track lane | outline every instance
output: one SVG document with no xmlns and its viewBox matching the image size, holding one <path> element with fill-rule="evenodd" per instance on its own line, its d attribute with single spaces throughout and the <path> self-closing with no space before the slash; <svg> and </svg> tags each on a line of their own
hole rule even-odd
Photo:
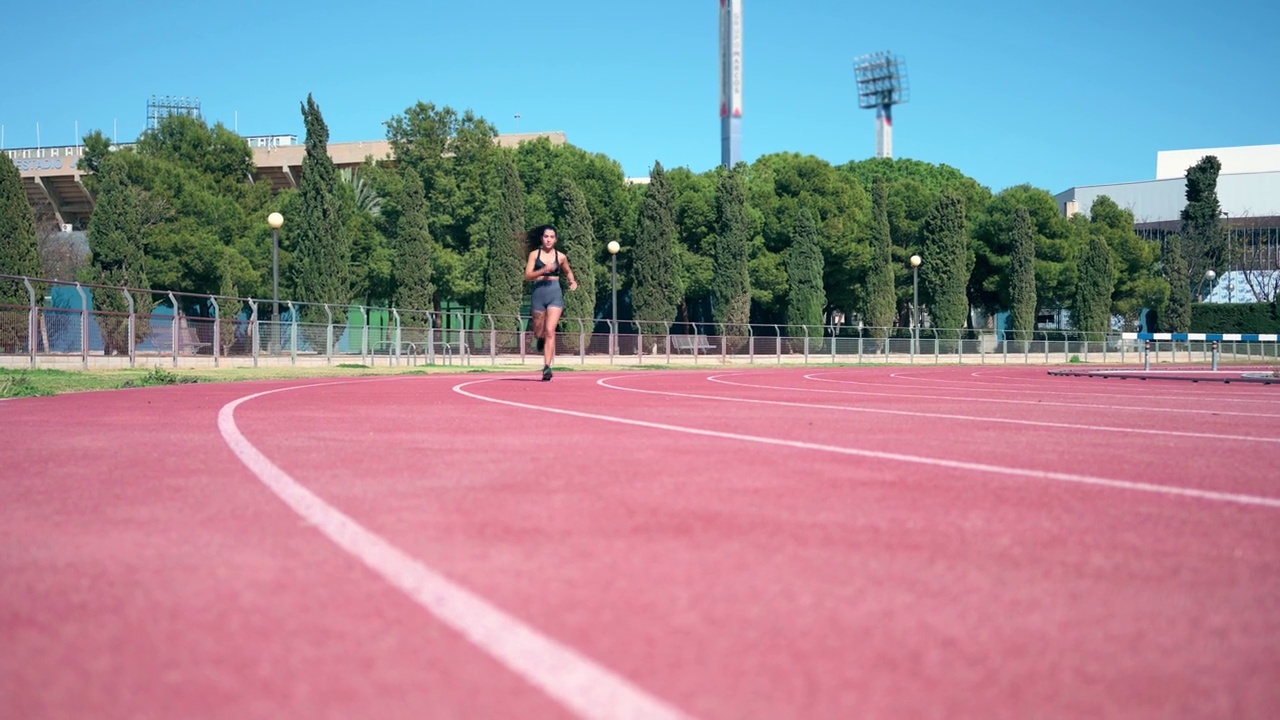
<svg viewBox="0 0 1280 720">
<path fill-rule="evenodd" d="M 1253 642 L 1275 622 L 1258 604 L 1267 602 L 1249 573 L 1274 571 L 1272 511 L 1074 491 L 1063 487 L 1020 488 L 956 482 L 953 478 L 872 468 L 850 483 L 848 462 L 824 462 L 777 448 L 726 447 L 643 428 L 620 429 L 581 417 L 548 417 L 538 409 L 493 406 L 467 416 L 496 435 L 480 456 L 441 428 L 418 431 L 437 438 L 436 489 L 422 494 L 430 516 L 395 510 L 370 492 L 343 505 L 400 545 L 535 624 L 693 713 L 710 717 L 929 713 L 976 716 L 1001 708 L 1036 708 L 1050 701 L 1088 713 L 1101 698 L 1155 714 L 1170 710 L 1160 683 L 1193 688 L 1197 698 L 1178 694 L 1178 707 L 1205 710 L 1238 701 L 1267 704 L 1259 678 L 1270 652 Z M 530 404 L 614 411 L 620 403 L 592 391 L 587 375 L 546 386 L 489 381 L 483 387 Z M 1188 654 L 1178 643 L 1198 645 L 1202 621 L 1231 625 L 1222 652 Z M 531 457 L 545 443 L 573 453 L 548 473 L 533 472 Z M 682 422 L 702 410 L 647 400 L 626 403 L 626 412 L 674 411 Z M 297 408 L 302 414 L 351 405 L 332 395 Z M 1083 677 L 1099 692 L 1081 700 L 1066 688 Z M 1132 657 L 1135 664 L 1090 669 L 1096 657 Z M 353 425 L 379 436 L 378 414 L 353 418 Z M 1212 689 L 1229 665 L 1234 697 Z M 993 660 L 1010 654 L 1029 667 L 1025 674 Z M 445 419 L 466 406 L 431 401 Z M 321 457 L 298 458 L 299 472 L 325 464 Z M 708 628 L 733 627 L 738 638 L 707 634 Z M 399 396 L 413 405 L 407 389 L 379 399 L 379 407 Z M 1170 609 L 1167 598 L 1184 595 L 1196 600 Z M 1087 628 L 1088 638 L 1063 640 Z"/>
</svg>

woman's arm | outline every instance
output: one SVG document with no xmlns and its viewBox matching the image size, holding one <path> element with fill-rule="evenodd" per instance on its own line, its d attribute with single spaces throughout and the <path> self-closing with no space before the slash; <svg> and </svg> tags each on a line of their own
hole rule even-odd
<svg viewBox="0 0 1280 720">
<path fill-rule="evenodd" d="M 577 284 L 576 279 L 568 261 L 567 256 L 562 253 L 558 253 L 558 263 L 566 274 L 569 280 L 569 288 L 571 291 L 577 289 Z"/>
<path fill-rule="evenodd" d="M 544 267 L 542 271 L 535 272 L 534 267 L 538 251 L 534 249 L 529 255 L 527 261 L 524 277 L 526 281 L 536 280 L 548 274 L 549 268 Z"/>
</svg>

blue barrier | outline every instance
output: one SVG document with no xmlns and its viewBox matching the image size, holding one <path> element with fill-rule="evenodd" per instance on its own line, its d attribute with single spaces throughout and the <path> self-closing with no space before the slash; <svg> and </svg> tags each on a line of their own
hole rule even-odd
<svg viewBox="0 0 1280 720">
<path fill-rule="evenodd" d="M 1280 335 L 1274 334 L 1209 333 L 1148 333 L 1126 332 L 1121 334 L 1123 339 L 1132 340 L 1155 341 L 1207 341 L 1230 342 L 1277 342 Z"/>
</svg>

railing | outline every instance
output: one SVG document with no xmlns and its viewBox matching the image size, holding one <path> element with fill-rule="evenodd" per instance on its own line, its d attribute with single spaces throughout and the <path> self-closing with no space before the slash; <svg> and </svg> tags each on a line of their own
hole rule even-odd
<svg viewBox="0 0 1280 720">
<path fill-rule="evenodd" d="M 313 304 L 282 300 L 280 317 L 270 317 L 271 300 L 162 292 L 0 275 L 0 282 L 25 289 L 27 304 L 0 304 L 0 361 L 7 365 L 125 367 L 153 364 L 239 366 L 358 363 L 365 366 L 510 365 L 541 362 L 542 355 L 534 349 L 530 318 L 452 311 Z M 910 329 L 838 326 L 722 325 L 703 323 L 613 323 L 607 319 L 563 318 L 556 337 L 558 363 L 665 364 L 899 363 L 912 364 L 975 363 L 980 364 L 1210 362 L 1217 341 L 1219 357 L 1228 361 L 1277 361 L 1277 342 L 1256 338 L 1212 341 L 1200 339 L 1140 341 L 1132 334 L 1041 330 L 1020 334 L 1009 331 L 920 328 L 913 339 Z"/>
</svg>

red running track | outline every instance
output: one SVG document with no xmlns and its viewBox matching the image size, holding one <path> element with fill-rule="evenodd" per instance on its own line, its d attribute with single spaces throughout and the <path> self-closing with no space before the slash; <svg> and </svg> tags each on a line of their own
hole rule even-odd
<svg viewBox="0 0 1280 720">
<path fill-rule="evenodd" d="M 1043 369 L 935 367 L 562 373 L 550 384 L 515 375 L 410 376 L 359 380 L 195 385 L 1 402 L 0 423 L 7 439 L 0 498 L 0 718 L 680 717 L 721 718 L 973 717 L 1274 718 L 1280 712 L 1280 480 L 1280 391 L 1274 386 L 1163 383 L 1051 377 Z"/>
</svg>

